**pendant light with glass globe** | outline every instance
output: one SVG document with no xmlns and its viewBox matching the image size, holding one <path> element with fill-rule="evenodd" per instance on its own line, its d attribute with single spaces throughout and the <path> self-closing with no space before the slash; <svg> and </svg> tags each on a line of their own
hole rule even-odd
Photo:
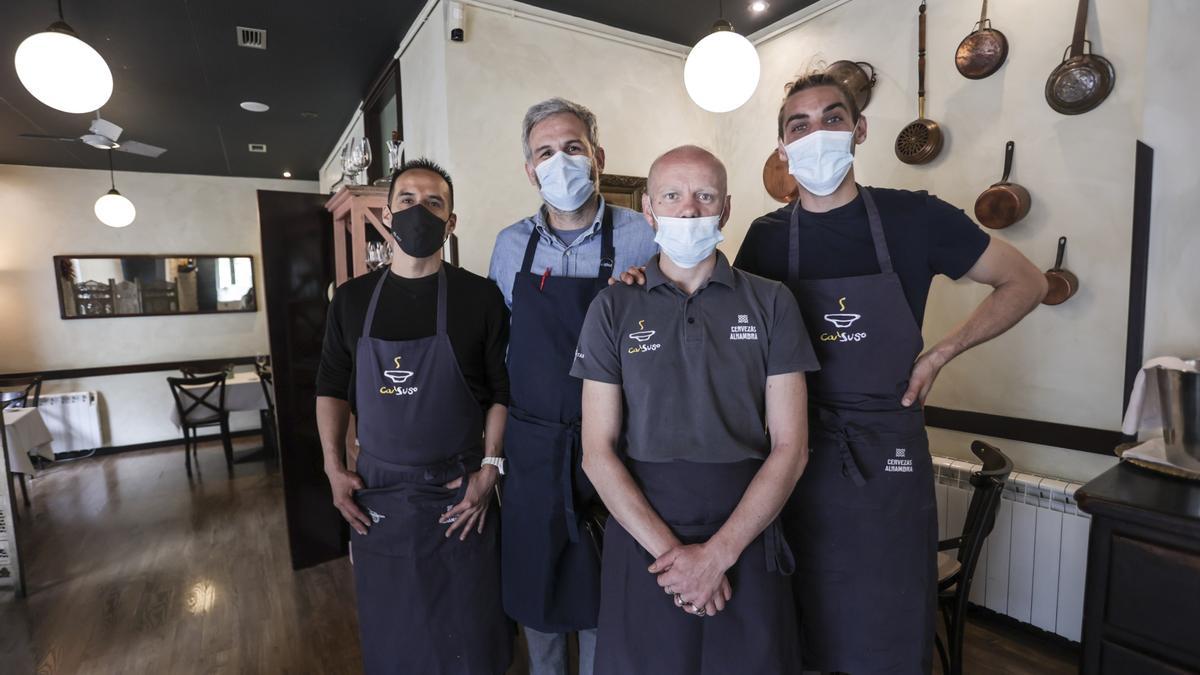
<svg viewBox="0 0 1200 675">
<path fill-rule="evenodd" d="M 113 150 L 108 150 L 110 169 L 110 175 L 111 189 L 96 201 L 94 207 L 95 214 L 102 223 L 113 228 L 121 228 L 127 226 L 133 222 L 136 216 L 136 209 L 132 202 L 115 189 L 115 176 L 113 168 Z"/>
<path fill-rule="evenodd" d="M 68 113 L 87 113 L 98 109 L 107 102 L 113 91 L 113 79 L 111 71 L 102 56 L 92 47 L 80 39 L 73 29 L 63 19 L 62 0 L 57 0 L 59 20 L 53 23 L 44 31 L 27 37 L 17 48 L 14 63 L 18 78 L 31 95 L 49 107 Z"/>
<path fill-rule="evenodd" d="M 718 2 L 720 19 L 713 25 L 713 32 L 699 41 L 691 51 L 686 60 L 684 70 L 685 87 L 691 99 L 702 108 L 711 112 L 729 112 L 746 103 L 756 90 L 760 75 L 760 61 L 754 45 L 745 37 L 737 33 L 730 22 L 724 18 L 723 3 Z"/>
</svg>

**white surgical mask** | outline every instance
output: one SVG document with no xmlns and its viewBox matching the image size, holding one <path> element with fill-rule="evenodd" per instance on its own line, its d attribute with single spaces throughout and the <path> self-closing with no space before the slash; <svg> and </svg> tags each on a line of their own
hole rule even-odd
<svg viewBox="0 0 1200 675">
<path fill-rule="evenodd" d="M 569 155 L 560 151 L 553 156 L 537 165 L 535 170 L 540 186 L 540 193 L 546 203 L 559 211 L 566 212 L 574 211 L 584 204 L 592 195 L 595 188 L 592 176 L 592 159 L 585 155 Z"/>
<path fill-rule="evenodd" d="M 849 131 L 820 130 L 808 134 L 788 144 L 785 148 L 788 160 L 789 173 L 809 192 L 818 196 L 826 196 L 834 192 L 841 184 L 853 164 L 853 153 L 854 133 Z"/>
<path fill-rule="evenodd" d="M 658 225 L 654 240 L 666 256 L 679 267 L 687 269 L 693 268 L 712 254 L 716 247 L 724 238 L 720 231 L 721 215 L 686 218 L 658 216 L 651 211 Z"/>
</svg>

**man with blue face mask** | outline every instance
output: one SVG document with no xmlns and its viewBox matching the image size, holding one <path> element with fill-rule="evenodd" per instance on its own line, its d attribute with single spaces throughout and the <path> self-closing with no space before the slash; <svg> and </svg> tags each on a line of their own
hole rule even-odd
<svg viewBox="0 0 1200 675">
<path fill-rule="evenodd" d="M 598 498 L 580 467 L 580 383 L 568 375 L 586 308 L 596 294 L 608 284 L 614 270 L 645 263 L 656 251 L 652 231 L 637 212 L 607 204 L 597 190 L 606 155 L 597 142 L 596 116 L 583 106 L 556 97 L 533 105 L 525 115 L 522 132 L 526 174 L 544 202 L 535 214 L 504 229 L 497 238 L 488 275 L 499 286 L 512 313 L 508 358 L 511 400 L 505 438 L 508 469 L 503 486 L 501 545 L 504 607 L 509 616 L 524 626 L 533 675 L 567 675 L 567 634 L 579 632 L 580 675 L 591 675 L 599 601 Z"/>
<path fill-rule="evenodd" d="M 779 153 L 800 188 L 796 202 L 753 221 L 734 266 L 788 284 L 797 298 L 822 368 L 809 376 L 812 459 L 784 514 L 788 535 L 797 552 L 796 594 L 806 669 L 864 673 L 929 673 L 932 666 L 935 609 L 937 529 L 932 465 L 921 406 L 941 368 L 959 354 L 1006 331 L 1038 305 L 1047 290 L 1043 274 L 1012 246 L 983 232 L 961 210 L 924 192 L 861 187 L 854 181 L 854 147 L 867 139 L 867 122 L 844 87 L 826 75 L 816 73 L 792 84 L 778 114 Z M 937 273 L 985 284 L 994 288 L 967 320 L 925 352 L 921 327 L 931 281 Z"/>
<path fill-rule="evenodd" d="M 662 155 L 651 168 L 643 209 L 662 251 L 645 266 L 645 287 L 617 285 L 601 293 L 588 310 L 571 373 L 583 379 L 584 469 L 612 514 L 605 530 L 596 672 L 603 675 L 638 673 L 800 673 L 795 608 L 789 601 L 794 558 L 777 519 L 807 460 L 804 372 L 818 367 L 795 300 L 785 286 L 732 268 L 716 247 L 729 212 L 725 168 L 709 151 L 686 145 Z"/>
</svg>

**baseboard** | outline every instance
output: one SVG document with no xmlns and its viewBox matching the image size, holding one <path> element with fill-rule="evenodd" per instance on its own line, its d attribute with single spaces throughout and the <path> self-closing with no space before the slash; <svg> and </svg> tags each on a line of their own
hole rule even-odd
<svg viewBox="0 0 1200 675">
<path fill-rule="evenodd" d="M 75 451 L 56 455 L 55 459 L 71 459 L 88 456 L 106 456 L 142 450 L 166 447 L 183 444 L 183 437 L 136 444 L 107 447 L 84 451 Z M 258 428 L 230 432 L 230 436 L 234 438 L 261 435 L 262 431 Z M 221 437 L 219 433 L 200 436 L 196 439 L 200 442 L 211 441 L 219 441 Z"/>
<path fill-rule="evenodd" d="M 1059 635 L 985 607 L 968 602 L 968 614 L 970 619 L 985 623 L 989 623 L 1020 632 L 1039 641 L 1076 654 L 1080 654 L 1081 644 Z"/>
</svg>

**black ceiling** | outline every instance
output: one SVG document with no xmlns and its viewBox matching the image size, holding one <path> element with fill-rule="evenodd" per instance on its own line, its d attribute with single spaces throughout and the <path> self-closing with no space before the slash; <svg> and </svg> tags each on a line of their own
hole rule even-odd
<svg viewBox="0 0 1200 675">
<path fill-rule="evenodd" d="M 131 0 L 118 1 L 63 0 L 65 20 L 106 59 L 114 77 L 114 95 L 100 113 L 125 129 L 122 140 L 135 140 L 169 149 L 157 159 L 114 153 L 118 170 L 278 178 L 286 168 L 298 179 L 312 179 L 374 78 L 384 67 L 424 4 L 423 0 Z M 43 29 L 57 18 L 54 0 L 4 0 L 0 19 L 0 163 L 99 169 L 108 167 L 106 153 L 83 145 L 18 138 L 23 132 L 75 136 L 84 133 L 92 115 L 75 115 L 52 110 L 32 97 L 17 79 L 11 56 L 24 38 Z M 717 0 L 527 0 L 530 4 L 682 44 L 692 44 L 708 32 L 719 11 Z M 811 0 L 770 0 L 768 10 L 758 15 L 749 11 L 749 0 L 724 1 L 725 16 L 745 35 L 815 2 Z M 267 29 L 267 50 L 236 47 L 235 26 Z M 243 112 L 237 104 L 250 99 L 271 105 L 267 113 Z M 249 143 L 266 143 L 268 154 L 251 154 Z"/>
</svg>

